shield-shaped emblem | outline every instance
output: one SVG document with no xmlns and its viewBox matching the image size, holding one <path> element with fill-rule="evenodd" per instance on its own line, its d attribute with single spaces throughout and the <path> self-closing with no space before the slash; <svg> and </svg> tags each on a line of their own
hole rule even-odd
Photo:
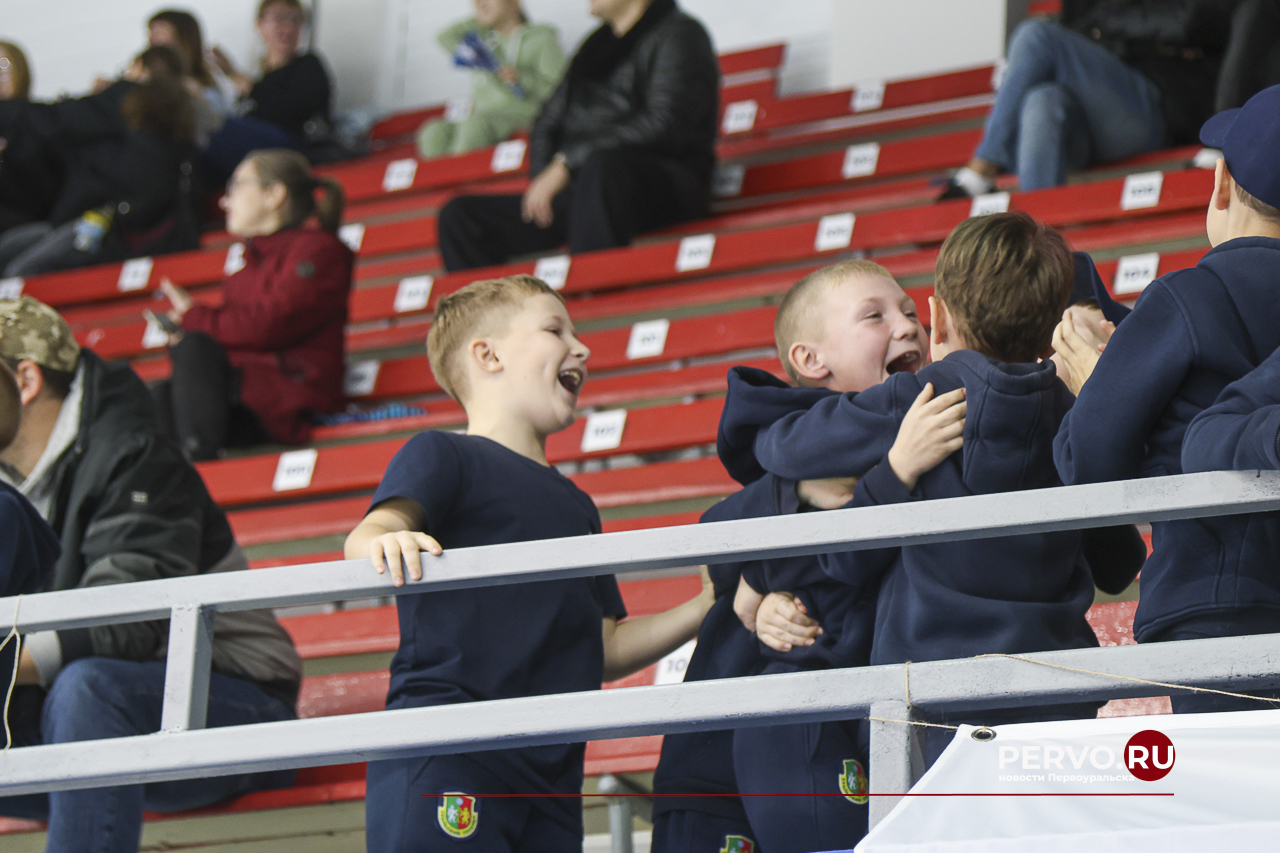
<svg viewBox="0 0 1280 853">
<path fill-rule="evenodd" d="M 868 782 L 864 768 L 857 759 L 848 759 L 843 762 L 843 771 L 839 779 L 839 787 L 841 792 L 849 802 L 861 805 L 868 803 Z"/>
<path fill-rule="evenodd" d="M 456 792 L 442 794 L 438 811 L 438 824 L 445 833 L 454 838 L 467 838 L 474 834 L 478 826 L 478 799 L 473 796 Z"/>
<path fill-rule="evenodd" d="M 725 838 L 725 845 L 718 853 L 754 853 L 755 845 L 751 839 L 742 836 L 734 835 L 727 835 Z"/>
</svg>

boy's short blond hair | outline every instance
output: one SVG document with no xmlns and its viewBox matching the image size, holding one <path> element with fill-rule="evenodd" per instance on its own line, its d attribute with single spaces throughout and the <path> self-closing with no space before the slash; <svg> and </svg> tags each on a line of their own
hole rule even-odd
<svg viewBox="0 0 1280 853">
<path fill-rule="evenodd" d="M 501 333 L 512 316 L 528 298 L 540 295 L 550 295 L 564 303 L 563 297 L 542 280 L 530 275 L 514 275 L 501 278 L 476 281 L 439 300 L 427 339 L 427 350 L 430 366 L 439 385 L 452 397 L 465 407 L 465 397 L 468 391 L 461 355 L 465 347 L 476 338 Z"/>
<path fill-rule="evenodd" d="M 1058 232 L 1020 211 L 969 218 L 954 229 L 940 249 L 935 275 L 935 295 L 947 307 L 960 332 L 973 349 L 1006 363 L 1034 362 L 1051 346 L 1052 334 L 1068 304 L 1074 279 L 1074 261 L 1065 240 Z"/>
<path fill-rule="evenodd" d="M 789 359 L 790 348 L 796 342 L 814 334 L 816 322 L 820 319 L 819 299 L 836 284 L 846 279 L 861 275 L 880 276 L 894 280 L 889 271 L 880 264 L 864 259 L 852 259 L 823 267 L 805 276 L 794 284 L 784 296 L 779 306 L 774 325 L 775 339 L 778 355 L 788 375 L 797 385 L 803 382 Z"/>
</svg>

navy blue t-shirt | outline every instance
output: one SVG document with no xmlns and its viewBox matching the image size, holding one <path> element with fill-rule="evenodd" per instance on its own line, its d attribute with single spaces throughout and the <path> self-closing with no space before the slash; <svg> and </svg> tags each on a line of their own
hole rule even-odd
<svg viewBox="0 0 1280 853">
<path fill-rule="evenodd" d="M 602 618 L 626 616 L 617 582 L 612 575 L 401 595 L 397 599 L 401 641 L 392 663 L 387 708 L 417 707 L 599 689 L 603 674 Z M 447 551 L 451 549 L 600 533 L 600 518 L 591 498 L 563 475 L 486 438 L 430 430 L 414 437 L 394 456 L 372 500 L 373 507 L 391 498 L 408 498 L 425 510 L 425 530 Z M 471 754 L 472 759 L 529 785 L 529 793 L 579 793 L 582 785 L 583 746 L 570 744 Z M 552 813 L 572 816 L 571 800 L 536 800 Z"/>
</svg>

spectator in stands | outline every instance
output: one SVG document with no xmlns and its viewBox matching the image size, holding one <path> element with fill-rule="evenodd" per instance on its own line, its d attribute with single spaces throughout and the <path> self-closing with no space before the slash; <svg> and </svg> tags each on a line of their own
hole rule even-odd
<svg viewBox="0 0 1280 853">
<path fill-rule="evenodd" d="M 1167 145 L 1193 143 L 1196 129 L 1212 113 L 1217 77 L 1227 41 L 1233 0 L 1064 0 L 1060 24 L 1041 19 L 1027 20 L 1016 29 L 1007 48 L 1007 65 L 981 142 L 972 160 L 953 177 L 942 199 L 981 195 L 993 190 L 995 177 L 1002 171 L 1016 171 L 1022 191 L 1063 184 L 1068 171 L 1093 163 L 1135 156 Z"/>
<path fill-rule="evenodd" d="M 207 147 L 210 138 L 234 112 L 234 101 L 211 71 L 207 62 L 200 25 L 192 14 L 181 10 L 167 9 L 154 14 L 148 21 L 148 38 L 151 46 L 169 46 L 178 51 L 184 62 L 184 82 L 195 101 L 197 120 L 196 142 L 201 149 Z"/>
<path fill-rule="evenodd" d="M 301 148 L 307 135 L 329 120 L 331 89 L 329 75 L 318 55 L 300 50 L 300 39 L 306 15 L 300 0 L 262 0 L 258 10 L 257 27 L 265 49 L 258 77 L 237 69 L 225 52 L 215 46 L 210 53 L 212 61 L 234 86 L 244 114 L 229 119 L 220 131 L 214 135 L 205 153 L 211 181 L 222 182 L 251 150 L 274 148 Z"/>
<path fill-rule="evenodd" d="M 32 222 L 9 229 L 0 238 L 0 268 L 8 276 L 20 276 L 196 247 L 199 231 L 191 190 L 195 120 L 192 100 L 174 71 L 181 73 L 181 58 L 171 49 L 157 46 L 141 53 L 123 77 L 99 94 L 52 103 L 0 102 L 0 135 L 21 140 L 22 145 L 49 146 L 64 165 L 60 190 L 46 221 Z"/>
<path fill-rule="evenodd" d="M 110 366 L 77 345 L 67 323 L 49 307 L 25 296 L 0 303 L 0 356 L 17 376 L 22 410 L 16 440 L 0 454 L 0 479 L 18 488 L 50 523 L 63 548 L 48 589 L 61 590 L 248 569 L 222 511 L 213 503 L 198 473 L 156 429 L 148 390 L 127 365 Z M 23 642 L 11 719 L 18 745 L 51 744 L 158 732 L 164 691 L 167 620 L 31 633 Z M 289 785 L 293 772 L 272 772 L 0 798 L 0 813 L 49 821 L 46 851 L 138 851 L 143 808 L 164 812 L 197 807 L 251 791 Z M 268 610 L 217 614 L 213 627 L 212 668 L 208 691 L 207 725 L 211 727 L 293 719 L 302 666 L 289 637 Z"/>
<path fill-rule="evenodd" d="M 26 498 L 17 489 L 0 480 L 0 593 L 0 597 L 40 592 L 49 579 L 60 553 L 60 546 L 56 536 Z M 0 453 L 10 446 L 17 434 L 21 404 L 17 380 L 12 370 L 4 360 L 0 358 Z M 0 649 L 0 673 L 12 674 L 16 644 L 11 642 Z"/>
<path fill-rule="evenodd" d="M 859 475 L 852 505 L 863 506 L 1058 486 L 1052 440 L 1073 399 L 1051 364 L 1036 360 L 1048 352 L 1053 329 L 1067 306 L 1075 265 L 1062 237 L 1022 212 L 967 219 L 952 232 L 940 251 L 930 305 L 932 364 L 915 375 L 900 372 L 866 393 L 828 397 L 802 412 L 784 415 L 756 437 L 754 448 L 760 465 L 778 476 L 795 479 Z M 871 664 L 1096 646 L 1097 640 L 1084 617 L 1097 584 L 1113 592 L 1126 588 L 1141 567 L 1142 548 L 1107 554 L 1109 562 L 1090 563 L 1080 530 L 821 556 L 825 573 L 856 588 L 879 582 Z M 963 387 L 968 405 L 961 450 L 918 479 L 887 455 L 907 411 L 927 382 L 942 394 Z M 1041 709 L 1009 709 L 981 714 L 981 724 L 1095 715 L 1096 703 Z M 931 728 L 926 736 L 926 758 L 934 760 L 951 736 Z"/>
<path fill-rule="evenodd" d="M 860 720 L 668 735 L 655 778 L 655 794 L 698 794 L 689 798 L 665 797 L 655 802 L 653 851 L 663 853 L 697 849 L 732 849 L 731 837 L 747 838 L 767 851 L 821 850 L 851 847 L 867 831 L 866 792 L 858 793 L 858 777 L 865 783 L 866 732 Z M 838 392 L 866 390 L 897 370 L 918 371 L 925 364 L 925 335 L 913 303 L 881 265 L 855 259 L 823 268 L 799 280 L 782 300 L 775 322 L 778 355 L 794 386 L 779 381 L 771 373 L 736 366 L 730 374 L 733 406 L 749 408 L 754 416 L 778 405 L 804 405 Z M 834 583 L 823 574 L 815 556 L 712 566 L 719 598 L 704 622 L 684 681 L 866 664 L 876 596 Z M 745 460 L 732 431 L 722 431 L 717 439 L 729 470 L 746 487 L 706 512 L 703 521 L 791 514 L 806 506 L 794 482 L 778 479 Z M 737 799 L 739 792 L 811 792 L 818 795 L 811 803 L 756 797 Z M 810 588 L 816 585 L 839 587 L 820 610 Z M 943 408 L 964 395 L 953 392 L 933 403 Z M 854 804 L 841 797 L 841 781 L 847 782 Z M 740 414 L 727 408 L 724 422 L 733 423 Z M 763 657 L 754 635 L 765 645 Z M 848 484 L 830 484 L 847 492 Z M 826 630 L 817 637 L 819 620 Z"/>
<path fill-rule="evenodd" d="M 561 296 L 531 275 L 476 282 L 440 301 L 428 339 L 428 354 L 436 381 L 462 404 L 469 420 L 466 435 L 434 430 L 412 438 L 393 458 L 362 522 L 345 541 L 348 558 L 371 558 L 379 573 L 389 569 L 396 585 L 422 579 L 422 552 L 438 557 L 443 549 L 600 533 L 600 518 L 589 496 L 547 463 L 545 439 L 572 424 L 589 353 L 576 336 Z M 625 611 L 615 578 L 605 576 L 434 592 L 397 597 L 402 642 L 392 664 L 387 708 L 418 707 L 588 690 L 649 665 L 693 638 L 713 599 L 706 575 L 702 594 L 664 613 L 619 623 Z M 369 851 L 454 851 L 456 841 L 469 837 L 482 851 L 579 851 L 584 843 L 581 804 L 584 746 L 567 744 L 371 762 L 366 800 L 367 843 Z M 477 813 L 475 793 L 551 796 L 486 799 Z"/>
<path fill-rule="evenodd" d="M 182 330 L 171 338 L 172 377 L 155 388 L 161 420 L 187 456 L 194 461 L 216 458 L 224 449 L 273 441 L 300 445 L 310 439 L 314 416 L 343 409 L 344 345 L 354 255 L 336 236 L 343 210 L 343 192 L 334 179 L 314 177 L 304 156 L 292 150 L 252 152 L 236 170 L 223 201 L 229 232 L 244 239 L 243 267 L 224 279 L 221 305 L 196 304 L 189 295 L 166 280 L 161 284 L 172 305 L 171 318 Z M 306 226 L 314 215 L 320 228 Z"/>
<path fill-rule="evenodd" d="M 1231 18 L 1231 32 L 1218 81 L 1215 100 L 1215 111 L 1219 112 L 1240 107 L 1255 93 L 1280 82 L 1280 0 L 1240 0 Z"/>
<path fill-rule="evenodd" d="M 0 132 L 0 235 L 14 226 L 47 218 L 58 191 L 59 165 L 44 146 L 15 136 L 10 132 Z M 12 42 L 0 42 L 0 101 L 28 101 L 32 82 L 30 68 L 22 49 Z"/>
<path fill-rule="evenodd" d="M 518 0 L 475 0 L 475 16 L 446 28 L 438 36 L 438 41 L 460 67 L 470 68 L 473 76 L 470 114 L 459 120 L 436 119 L 423 124 L 418 133 L 418 152 L 425 159 L 447 154 L 458 154 L 505 140 L 515 132 L 529 129 L 541 106 L 560 81 L 565 61 L 554 26 L 530 24 Z"/>
<path fill-rule="evenodd" d="M 1253 96 L 1243 108 L 1216 115 L 1200 131 L 1203 144 L 1222 150 L 1208 207 L 1207 234 L 1213 249 L 1192 269 L 1168 273 L 1147 286 L 1132 313 L 1119 324 L 1101 354 L 1064 319 L 1057 336 L 1077 398 L 1055 441 L 1055 460 L 1066 485 L 1183 473 L 1185 460 L 1195 468 L 1234 467 L 1232 442 L 1221 417 L 1207 417 L 1192 431 L 1187 425 L 1220 399 L 1228 412 L 1247 412 L 1257 376 L 1219 398 L 1230 383 L 1243 378 L 1280 347 L 1280 312 L 1276 287 L 1280 276 L 1280 168 L 1273 155 L 1280 145 L 1280 85 Z M 1280 513 L 1259 513 L 1152 523 L 1152 554 L 1143 571 L 1133 635 L 1139 643 L 1276 632 L 1280 590 L 1272 556 L 1280 534 Z M 1175 692 L 1172 698 L 1175 713 L 1272 707 L 1271 703 Z M 1199 441 L 1184 448 L 1184 434 Z"/>
<path fill-rule="evenodd" d="M 533 127 L 530 146 L 531 183 L 523 196 L 472 196 L 455 198 L 442 209 L 439 220 L 440 246 L 446 268 L 456 270 L 492 265 L 514 256 L 553 249 L 567 241 L 572 253 L 627 245 L 639 233 L 708 214 L 717 127 L 719 67 L 711 40 L 701 24 L 677 8 L 673 0 L 592 0 L 591 13 L 605 23 L 582 43 L 559 87 L 544 106 Z"/>
</svg>

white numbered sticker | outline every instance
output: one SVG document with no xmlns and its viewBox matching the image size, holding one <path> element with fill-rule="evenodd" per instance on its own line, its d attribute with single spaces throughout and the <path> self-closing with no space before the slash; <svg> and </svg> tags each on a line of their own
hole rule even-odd
<svg viewBox="0 0 1280 853">
<path fill-rule="evenodd" d="M 1149 172 L 1129 175 L 1125 179 L 1120 205 L 1123 210 L 1146 208 L 1158 205 L 1162 188 L 1163 172 Z"/>
<path fill-rule="evenodd" d="M 153 259 L 149 257 L 144 257 L 125 261 L 122 265 L 118 281 L 118 289 L 122 292 L 134 291 L 145 288 L 149 281 L 153 266 Z"/>
<path fill-rule="evenodd" d="M 0 299 L 16 299 L 22 295 L 24 284 L 24 279 L 20 277 L 11 277 L 0 279 Z"/>
<path fill-rule="evenodd" d="M 504 172 L 519 169 L 523 163 L 527 144 L 526 140 L 511 140 L 500 143 L 495 147 L 491 162 L 491 170 L 496 173 Z"/>
<path fill-rule="evenodd" d="M 1126 294 L 1139 293 L 1158 276 L 1160 253 L 1145 253 L 1121 257 L 1118 262 L 1113 285 L 1116 294 Z"/>
<path fill-rule="evenodd" d="M 309 488 L 319 452 L 313 448 L 300 450 L 285 452 L 280 455 L 272 486 L 274 492 Z"/>
<path fill-rule="evenodd" d="M 849 146 L 846 150 L 842 168 L 842 176 L 846 179 L 874 175 L 877 167 L 880 144 L 872 142 L 864 144 Z"/>
<path fill-rule="evenodd" d="M 670 325 L 670 321 L 666 319 L 658 319 L 649 321 L 638 322 L 632 325 L 626 353 L 627 359 L 636 359 L 654 357 L 662 355 Z"/>
<path fill-rule="evenodd" d="M 594 452 L 614 449 L 620 446 L 624 431 L 627 413 L 624 408 L 600 412 L 594 412 L 588 416 L 581 443 L 581 452 Z"/>
<path fill-rule="evenodd" d="M 680 272 L 706 268 L 711 264 L 715 243 L 715 234 L 705 234 L 687 237 L 681 240 L 678 251 L 676 262 L 676 270 Z"/>
<path fill-rule="evenodd" d="M 417 160 L 413 158 L 407 158 L 388 162 L 384 175 L 382 184 L 384 192 L 392 192 L 410 188 L 413 184 L 417 168 Z"/>
<path fill-rule="evenodd" d="M 428 275 L 405 277 L 399 282 L 393 306 L 395 311 L 399 313 L 424 310 L 429 302 L 434 277 Z"/>
<path fill-rule="evenodd" d="M 873 80 L 859 84 L 853 91 L 850 104 L 852 112 L 859 112 L 880 109 L 883 104 L 886 85 L 885 80 Z"/>
<path fill-rule="evenodd" d="M 571 260 L 569 255 L 558 255 L 539 259 L 535 265 L 534 276 L 542 280 L 555 290 L 559 290 L 564 287 L 569 273 Z"/>
<path fill-rule="evenodd" d="M 655 668 L 654 685 L 682 683 L 696 645 L 696 640 L 690 640 L 678 649 L 659 660 Z"/>
<path fill-rule="evenodd" d="M 338 232 L 339 239 L 352 251 L 357 253 L 360 251 L 365 233 L 365 227 L 363 223 L 351 223 L 341 227 Z"/>
<path fill-rule="evenodd" d="M 815 251 L 825 251 L 848 247 L 851 242 L 855 221 L 855 215 L 851 213 L 829 215 L 821 218 L 818 224 L 815 240 Z"/>
<path fill-rule="evenodd" d="M 997 192 L 977 196 L 973 198 L 969 216 L 974 217 L 1009 211 L 1010 196 L 1009 192 Z"/>
<path fill-rule="evenodd" d="M 244 244 L 237 242 L 228 247 L 223 269 L 224 276 L 231 276 L 244 268 L 245 264 L 244 254 L 245 248 Z"/>
<path fill-rule="evenodd" d="M 381 362 L 377 360 L 363 360 L 353 363 L 348 367 L 344 380 L 344 392 L 349 397 L 366 397 L 374 391 L 379 373 Z"/>
<path fill-rule="evenodd" d="M 728 104 L 725 110 L 722 122 L 722 131 L 726 134 L 738 133 L 751 130 L 754 125 L 758 110 L 758 103 L 754 100 L 746 100 Z"/>
<path fill-rule="evenodd" d="M 713 194 L 719 198 L 729 198 L 738 196 L 742 191 L 746 167 L 742 164 L 727 164 L 717 168 L 713 180 Z"/>
<path fill-rule="evenodd" d="M 142 347 L 145 349 L 153 349 L 165 346 L 169 343 L 169 335 L 154 321 L 148 318 L 145 327 L 142 338 Z"/>
<path fill-rule="evenodd" d="M 446 107 L 443 118 L 447 121 L 455 122 L 461 121 L 467 118 L 471 115 L 473 108 L 473 103 L 470 97 L 464 96 L 460 96 L 449 99 L 446 103 Z"/>
</svg>

